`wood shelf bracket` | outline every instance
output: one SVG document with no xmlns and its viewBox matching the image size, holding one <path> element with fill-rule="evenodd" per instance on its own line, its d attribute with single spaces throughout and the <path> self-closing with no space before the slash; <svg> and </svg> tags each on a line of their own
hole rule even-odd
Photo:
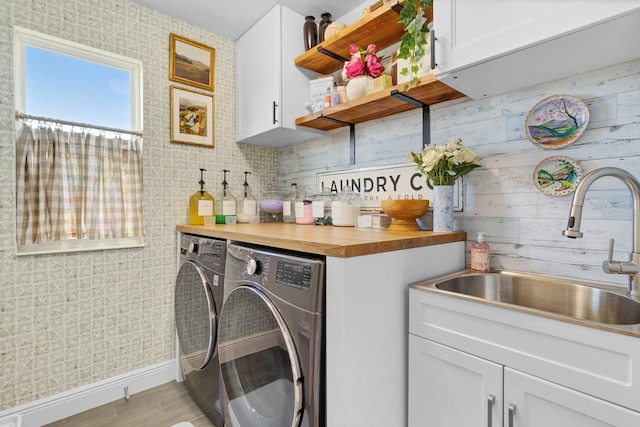
<svg viewBox="0 0 640 427">
<path fill-rule="evenodd" d="M 400 14 L 400 12 L 403 8 L 403 5 L 400 5 L 399 1 L 397 1 L 389 7 L 397 13 Z"/>
<path fill-rule="evenodd" d="M 416 106 L 422 109 L 423 133 L 423 148 L 430 144 L 430 106 L 420 101 L 410 97 L 402 93 L 397 90 L 391 90 L 390 95 L 396 98 L 404 101 L 408 103 Z"/>
<path fill-rule="evenodd" d="M 318 52 L 323 54 L 343 63 L 349 61 L 349 59 L 345 58 L 340 55 L 339 55 L 320 46 L 318 46 L 317 49 Z"/>
<path fill-rule="evenodd" d="M 350 164 L 354 165 L 356 161 L 355 156 L 355 124 L 336 119 L 325 116 L 321 114 L 317 118 L 339 124 L 345 126 L 349 126 L 350 136 Z"/>
</svg>

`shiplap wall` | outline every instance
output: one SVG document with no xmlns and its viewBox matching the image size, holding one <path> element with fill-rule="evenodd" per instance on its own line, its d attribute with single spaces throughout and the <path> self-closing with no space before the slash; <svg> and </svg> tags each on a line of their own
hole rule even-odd
<svg viewBox="0 0 640 427">
<path fill-rule="evenodd" d="M 631 249 L 632 227 L 631 195 L 624 185 L 614 178 L 603 178 L 595 183 L 587 194 L 582 227 L 584 238 L 573 240 L 560 235 L 567 222 L 572 195 L 556 197 L 540 193 L 533 183 L 533 170 L 539 162 L 551 156 L 563 155 L 579 161 L 585 174 L 594 169 L 606 166 L 620 167 L 640 178 L 640 61 L 635 61 L 478 101 L 467 98 L 431 106 L 431 142 L 446 143 L 451 137 L 459 137 L 482 157 L 483 166 L 464 178 L 464 211 L 455 213 L 455 227 L 468 233 L 469 242 L 474 239 L 478 231 L 484 231 L 492 250 L 491 267 L 540 273 L 626 285 L 627 277 L 602 273 L 601 263 L 607 256 L 609 237 L 616 240 L 616 259 L 626 259 Z M 321 139 L 279 150 L 278 181 L 283 188 L 293 183 L 315 189 L 316 173 L 404 163 L 408 152 L 421 148 L 421 111 L 414 110 L 379 120 L 356 125 L 356 165 L 349 165 L 349 134 L 347 128 L 332 131 Z M 590 120 L 587 130 L 574 144 L 558 150 L 545 150 L 529 142 L 522 127 L 529 110 L 542 99 L 556 94 L 569 94 L 582 98 L 589 106 Z"/>
</svg>

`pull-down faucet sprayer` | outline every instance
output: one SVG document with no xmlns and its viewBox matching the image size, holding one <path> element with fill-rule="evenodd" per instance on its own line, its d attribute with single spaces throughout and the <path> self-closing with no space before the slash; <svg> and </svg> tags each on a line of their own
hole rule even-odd
<svg viewBox="0 0 640 427">
<path fill-rule="evenodd" d="M 640 299 L 640 225 L 640 184 L 636 178 L 627 171 L 612 167 L 605 167 L 594 170 L 587 174 L 577 186 L 573 197 L 567 229 L 562 231 L 562 235 L 572 238 L 579 238 L 583 237 L 580 227 L 583 207 L 586 193 L 592 183 L 602 177 L 607 176 L 615 177 L 622 181 L 631 191 L 633 199 L 633 215 L 632 252 L 630 261 L 616 261 L 612 260 L 614 241 L 610 239 L 608 260 L 604 261 L 602 265 L 605 273 L 612 274 L 625 274 L 629 276 L 629 282 L 628 295 L 636 299 Z"/>
</svg>

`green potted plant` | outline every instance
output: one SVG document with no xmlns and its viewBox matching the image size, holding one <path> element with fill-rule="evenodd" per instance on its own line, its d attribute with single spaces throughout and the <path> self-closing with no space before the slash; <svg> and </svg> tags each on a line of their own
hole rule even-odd
<svg viewBox="0 0 640 427">
<path fill-rule="evenodd" d="M 425 56 L 425 47 L 427 44 L 427 35 L 429 31 L 427 19 L 425 17 L 425 10 L 433 5 L 433 0 L 405 0 L 404 5 L 399 15 L 398 22 L 404 25 L 405 32 L 401 38 L 398 58 L 408 60 L 410 67 L 403 67 L 400 72 L 404 76 L 410 75 L 411 79 L 410 82 L 404 85 L 404 90 L 408 90 L 410 84 L 416 84 L 419 80 L 418 74 L 420 61 Z"/>
</svg>

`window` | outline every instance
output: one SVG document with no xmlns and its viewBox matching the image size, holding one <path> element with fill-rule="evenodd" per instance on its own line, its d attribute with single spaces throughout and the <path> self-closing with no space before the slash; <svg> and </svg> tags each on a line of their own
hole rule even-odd
<svg viewBox="0 0 640 427">
<path fill-rule="evenodd" d="M 143 246 L 142 169 L 142 62 L 26 29 L 15 27 L 15 85 L 17 120 L 16 125 L 16 237 L 18 254 L 45 253 Z"/>
</svg>

